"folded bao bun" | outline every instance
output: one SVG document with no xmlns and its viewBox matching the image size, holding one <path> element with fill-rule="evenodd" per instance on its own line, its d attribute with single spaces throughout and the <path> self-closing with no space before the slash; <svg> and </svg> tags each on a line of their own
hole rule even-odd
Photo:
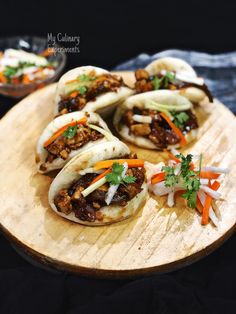
<svg viewBox="0 0 236 314">
<path fill-rule="evenodd" d="M 188 107 L 192 109 L 193 105 L 187 98 L 183 97 L 172 91 L 166 90 L 157 90 L 135 95 L 128 98 L 118 107 L 115 113 L 113 123 L 117 131 L 123 139 L 136 145 L 140 147 L 151 149 L 158 149 L 158 147 L 149 139 L 142 136 L 137 136 L 130 134 L 129 129 L 126 125 L 123 124 L 121 120 L 123 115 L 128 109 L 132 110 L 134 106 L 144 110 L 150 102 L 155 102 L 159 104 L 180 106 L 184 106 Z M 197 129 L 193 129 L 185 135 L 185 138 L 188 143 L 194 140 L 197 136 Z M 177 145 L 174 146 L 177 147 Z"/>
<path fill-rule="evenodd" d="M 194 82 L 198 80 L 196 72 L 194 70 L 188 63 L 181 59 L 177 58 L 169 57 L 164 57 L 166 58 L 161 58 L 154 61 L 149 64 L 145 69 L 150 75 L 156 75 L 160 73 L 164 70 L 164 71 L 175 72 L 175 73 L 180 75 L 180 77 L 186 78 L 186 82 L 194 83 Z M 198 103 L 204 100 L 207 95 L 202 89 L 195 87 L 188 87 L 180 90 L 176 90 L 176 92 L 189 99 L 191 102 Z M 204 83 L 203 79 L 202 82 Z"/>
<path fill-rule="evenodd" d="M 45 129 L 41 135 L 38 141 L 36 148 L 36 161 L 38 168 L 39 173 L 45 173 L 53 170 L 62 168 L 69 160 L 79 153 L 91 147 L 95 147 L 96 144 L 103 143 L 110 141 L 118 140 L 112 134 L 109 129 L 107 125 L 98 114 L 91 112 L 89 113 L 81 111 L 79 112 L 74 112 L 60 116 L 51 121 Z M 87 121 L 85 125 L 91 124 L 95 124 L 101 128 L 105 131 L 102 138 L 94 141 L 90 141 L 79 148 L 70 152 L 67 159 L 65 160 L 59 157 L 55 159 L 51 162 L 45 161 L 48 155 L 48 151 L 44 147 L 44 143 L 49 139 L 60 129 L 73 121 L 77 121 L 85 117 L 86 117 Z"/>
<path fill-rule="evenodd" d="M 109 91 L 97 96 L 94 100 L 87 102 L 82 110 L 85 111 L 96 112 L 102 116 L 105 117 L 111 114 L 115 108 L 118 103 L 122 101 L 126 98 L 134 93 L 134 91 L 128 87 L 122 86 L 117 88 L 117 91 Z M 54 102 L 55 100 L 55 112 L 54 110 L 55 116 L 59 114 L 58 108 L 58 104 L 62 97 L 65 93 L 65 86 L 67 82 L 74 80 L 81 75 L 87 75 L 93 71 L 94 71 L 96 76 L 107 74 L 113 74 L 106 70 L 98 67 L 92 66 L 81 66 L 83 67 L 78 67 L 69 71 L 62 76 L 58 82 Z"/>
<path fill-rule="evenodd" d="M 109 142 L 97 145 L 93 148 L 85 151 L 76 156 L 63 168 L 55 178 L 50 187 L 48 197 L 51 208 L 59 215 L 69 220 L 82 224 L 92 226 L 97 226 L 109 224 L 123 220 L 129 217 L 142 208 L 145 203 L 147 195 L 147 183 L 144 181 L 141 187 L 142 191 L 129 201 L 126 206 L 112 205 L 102 207 L 99 209 L 100 219 L 96 219 L 94 222 L 84 221 L 74 216 L 76 215 L 72 212 L 67 215 L 58 211 L 54 202 L 55 197 L 61 189 L 68 188 L 80 178 L 81 176 L 80 172 L 86 173 L 86 169 L 90 169 L 99 161 L 119 158 L 130 153 L 129 148 L 123 143 L 119 141 Z"/>
</svg>

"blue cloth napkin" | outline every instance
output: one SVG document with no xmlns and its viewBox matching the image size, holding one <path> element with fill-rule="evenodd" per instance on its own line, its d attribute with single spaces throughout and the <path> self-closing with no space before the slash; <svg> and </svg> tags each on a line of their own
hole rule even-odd
<svg viewBox="0 0 236 314">
<path fill-rule="evenodd" d="M 155 54 L 151 56 L 147 54 L 141 54 L 136 57 L 117 66 L 114 70 L 134 70 L 138 68 L 142 68 L 152 61 L 158 58 L 170 56 L 184 59 L 186 61 L 192 65 L 198 74 L 200 76 L 204 77 L 207 84 L 214 97 L 217 98 L 236 114 L 236 52 L 231 52 L 222 54 L 210 55 L 210 54 L 192 51 L 174 50 L 167 50 Z"/>
</svg>

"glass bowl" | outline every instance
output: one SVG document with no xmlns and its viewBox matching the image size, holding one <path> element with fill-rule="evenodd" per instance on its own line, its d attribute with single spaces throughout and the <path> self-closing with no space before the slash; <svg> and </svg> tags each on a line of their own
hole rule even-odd
<svg viewBox="0 0 236 314">
<path fill-rule="evenodd" d="M 27 84 L 19 83 L 21 84 L 11 84 L 7 83 L 7 84 L 0 83 L 0 94 L 11 97 L 16 98 L 20 98 L 38 89 L 43 87 L 48 84 L 53 82 L 58 79 L 64 68 L 66 63 L 66 55 L 63 51 L 56 49 L 55 53 L 51 55 L 48 59 L 51 62 L 57 62 L 57 67 L 55 68 L 55 72 L 53 76 Z M 4 51 L 6 49 L 11 48 L 16 49 L 20 49 L 38 54 L 39 54 L 43 51 L 48 48 L 48 43 L 47 38 L 34 37 L 30 36 L 21 36 L 17 37 L 0 38 L 0 51 Z M 55 45 L 56 48 L 59 46 Z"/>
</svg>

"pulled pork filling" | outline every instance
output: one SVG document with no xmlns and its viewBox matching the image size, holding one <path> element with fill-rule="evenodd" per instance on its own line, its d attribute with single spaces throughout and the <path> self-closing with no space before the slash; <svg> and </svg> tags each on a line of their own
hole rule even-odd
<svg viewBox="0 0 236 314">
<path fill-rule="evenodd" d="M 118 88 L 125 85 L 122 79 L 114 75 L 109 74 L 105 74 L 98 76 L 89 76 L 90 80 L 86 86 L 81 86 L 84 88 L 78 88 L 78 90 L 74 91 L 68 95 L 62 96 L 60 102 L 58 103 L 59 109 L 59 114 L 64 114 L 75 111 L 82 110 L 88 101 L 95 101 L 97 96 L 107 92 L 117 92 Z"/>
<path fill-rule="evenodd" d="M 141 136 L 145 137 L 150 140 L 160 149 L 166 148 L 169 145 L 173 145 L 179 143 L 180 139 L 178 135 L 171 129 L 169 125 L 162 117 L 157 111 L 148 109 L 140 109 L 134 106 L 133 110 L 127 110 L 124 114 L 121 122 L 126 125 L 129 129 L 130 134 L 137 136 Z M 182 125 L 181 128 L 182 133 L 185 134 L 193 129 L 199 128 L 196 117 L 191 110 L 187 110 L 182 112 L 184 112 L 188 118 Z M 152 122 L 150 124 L 146 123 L 141 123 L 134 121 L 133 116 L 135 114 L 149 116 L 152 118 Z"/>
<path fill-rule="evenodd" d="M 190 87 L 195 87 L 202 90 L 206 94 L 209 99 L 210 102 L 213 102 L 213 97 L 206 84 L 200 85 L 194 83 L 190 83 L 178 80 L 174 80 L 170 82 L 163 80 L 161 81 L 159 86 L 156 88 L 155 87 L 154 79 L 156 78 L 160 79 L 164 77 L 165 76 L 161 74 L 155 75 L 150 76 L 148 72 L 143 69 L 139 69 L 135 71 L 136 82 L 135 83 L 135 90 L 139 93 L 141 93 L 155 90 L 156 89 L 164 89 L 177 90 L 183 89 Z"/>
<path fill-rule="evenodd" d="M 106 183 L 85 197 L 80 193 L 87 188 L 92 181 L 98 174 L 94 173 L 88 173 L 82 176 L 81 176 L 79 180 L 71 185 L 69 188 L 60 190 L 54 200 L 56 206 L 58 211 L 63 213 L 67 215 L 72 212 L 74 213 L 76 217 L 83 221 L 93 222 L 97 219 L 98 220 L 102 220 L 102 215 L 100 211 L 99 211 L 103 206 L 107 206 L 105 199 L 110 184 Z M 145 179 L 145 172 L 144 168 L 129 168 L 126 174 L 133 176 L 137 179 L 134 183 L 130 183 L 125 185 L 121 184 L 119 186 L 111 201 L 110 205 L 126 206 L 129 201 L 142 191 L 141 187 Z"/>
<path fill-rule="evenodd" d="M 76 134 L 71 138 L 66 137 L 62 135 L 60 136 L 54 141 L 46 147 L 44 148 L 48 151 L 48 155 L 46 159 L 46 162 L 51 162 L 55 159 L 57 158 L 61 158 L 65 160 L 67 159 L 69 154 L 72 150 L 76 150 L 80 148 L 90 141 L 95 141 L 104 137 L 104 135 L 95 130 L 94 130 L 87 126 L 78 124 Z"/>
</svg>

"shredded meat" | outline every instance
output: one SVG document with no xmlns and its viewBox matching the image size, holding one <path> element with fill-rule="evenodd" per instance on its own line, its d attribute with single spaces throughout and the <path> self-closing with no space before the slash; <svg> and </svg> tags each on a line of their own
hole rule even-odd
<svg viewBox="0 0 236 314">
<path fill-rule="evenodd" d="M 168 123 L 161 117 L 157 111 L 153 110 L 145 109 L 140 109 L 134 106 L 133 110 L 127 110 L 124 114 L 122 118 L 122 122 L 129 128 L 130 132 L 136 136 L 142 136 L 147 138 L 153 142 L 157 147 L 158 149 L 162 149 L 167 147 L 168 145 L 172 145 L 176 144 L 180 142 L 180 138 L 174 132 L 170 127 Z M 183 133 L 186 133 L 194 129 L 198 128 L 197 118 L 191 110 L 185 111 L 189 118 L 184 124 Z M 152 124 L 139 123 L 133 120 L 133 114 L 147 115 L 152 118 Z"/>
<path fill-rule="evenodd" d="M 67 114 L 65 113 L 81 110 L 83 109 L 87 102 L 95 100 L 97 96 L 110 91 L 116 92 L 118 88 L 125 85 L 122 79 L 108 73 L 109 74 L 104 74 L 94 78 L 87 87 L 86 93 L 82 94 L 76 91 L 76 94 L 72 93 L 69 95 L 62 97 L 58 105 L 59 107 L 59 114 Z"/>
<path fill-rule="evenodd" d="M 155 89 L 154 87 L 153 80 L 155 76 L 150 76 L 148 72 L 143 69 L 139 69 L 135 71 L 136 82 L 135 83 L 135 90 L 139 93 L 141 93 L 154 90 Z M 179 81 L 173 82 L 167 86 L 165 86 L 165 82 L 163 80 L 160 84 L 159 90 L 160 89 L 171 89 L 169 90 L 184 89 L 190 87 L 195 87 L 199 89 L 203 90 L 209 99 L 210 102 L 213 102 L 213 97 L 206 84 L 200 85 L 194 84 L 196 83 L 190 83 L 181 81 L 177 80 Z M 163 76 L 162 74 L 158 74 L 156 78 L 162 78 Z"/>
<path fill-rule="evenodd" d="M 59 191 L 54 200 L 56 206 L 58 211 L 63 213 L 67 215 L 72 212 L 74 212 L 75 216 L 81 220 L 93 222 L 97 219 L 101 218 L 100 216 L 99 209 L 106 205 L 105 199 L 109 186 L 107 182 L 84 198 L 81 192 L 88 187 L 91 182 L 98 174 L 93 173 L 89 173 L 81 176 L 79 180 L 74 183 L 67 189 L 63 189 Z M 144 168 L 132 168 L 127 170 L 127 175 L 134 176 L 136 179 L 136 182 L 124 185 L 120 184 L 120 185 L 112 199 L 111 205 L 115 205 L 126 206 L 127 202 L 134 198 L 142 190 L 141 186 L 145 180 L 145 172 Z M 134 155 L 130 155 L 129 158 L 138 158 Z M 127 156 L 123 156 L 122 158 L 127 158 Z"/>
<path fill-rule="evenodd" d="M 104 137 L 104 135 L 103 135 L 97 131 L 92 129 L 85 125 L 78 125 L 77 127 L 77 131 L 76 135 L 72 138 L 71 139 L 66 137 L 62 135 L 57 138 L 56 140 L 46 147 L 46 149 L 48 152 L 48 156 L 46 160 L 46 162 L 51 162 L 56 158 L 61 158 L 65 160 L 67 159 L 69 154 L 72 150 L 76 150 L 84 145 L 90 141 L 95 141 Z"/>
</svg>

